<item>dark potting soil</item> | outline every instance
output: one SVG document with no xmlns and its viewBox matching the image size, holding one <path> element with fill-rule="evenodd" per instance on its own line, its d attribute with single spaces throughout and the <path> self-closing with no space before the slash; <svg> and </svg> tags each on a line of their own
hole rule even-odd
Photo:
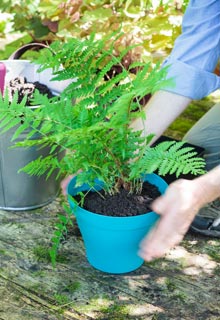
<svg viewBox="0 0 220 320">
<path fill-rule="evenodd" d="M 104 191 L 99 191 L 103 196 L 102 198 L 97 192 L 91 192 L 87 194 L 84 200 L 83 208 L 89 211 L 109 216 L 120 216 L 118 217 L 127 216 L 134 216 L 146 213 L 152 211 L 150 206 L 153 200 L 160 196 L 161 194 L 157 187 L 147 182 L 144 182 L 141 194 L 131 194 L 127 191 L 125 189 L 121 188 L 120 192 L 112 196 L 104 193 Z"/>
<path fill-rule="evenodd" d="M 37 81 L 35 82 L 27 82 L 27 78 L 19 76 L 9 81 L 7 85 L 8 92 L 9 96 L 9 98 L 11 101 L 14 95 L 16 91 L 17 93 L 18 91 L 18 103 L 20 103 L 26 94 L 27 96 L 27 100 L 26 104 L 27 106 L 31 106 L 31 99 L 33 99 L 34 93 L 36 89 L 42 94 L 47 95 L 48 99 L 53 97 L 53 95 L 50 89 L 45 85 Z"/>
</svg>

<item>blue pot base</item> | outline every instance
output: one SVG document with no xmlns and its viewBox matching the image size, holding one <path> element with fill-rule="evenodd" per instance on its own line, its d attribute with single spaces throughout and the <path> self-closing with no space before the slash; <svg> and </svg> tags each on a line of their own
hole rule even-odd
<svg viewBox="0 0 220 320">
<path fill-rule="evenodd" d="M 88 256 L 86 256 L 88 261 L 92 267 L 102 272 L 112 274 L 124 274 L 132 272 L 138 269 L 143 265 L 144 261 L 145 260 L 142 260 L 131 267 L 130 262 L 125 265 L 116 265 L 114 264 L 113 266 L 108 264 L 109 265 L 103 265 L 103 261 L 99 264 L 97 264 L 97 259 L 94 260 L 96 261 L 91 260 Z"/>
<path fill-rule="evenodd" d="M 90 212 L 77 206 L 69 196 L 69 202 L 75 216 L 84 241 L 86 251 L 86 255 L 89 262 L 93 267 L 103 272 L 115 274 L 127 273 L 136 270 L 143 264 L 144 260 L 138 257 L 139 243 L 155 224 L 159 217 L 159 215 L 154 212 L 150 212 L 145 214 L 130 217 L 117 217 L 107 216 Z M 167 183 L 155 174 L 145 175 L 145 180 L 157 186 L 161 193 L 163 193 L 167 187 Z M 82 186 L 82 190 L 76 189 L 75 191 L 74 186 L 76 182 L 76 177 L 70 183 L 68 189 L 69 194 L 74 195 L 80 191 L 85 191 L 85 186 Z"/>
</svg>

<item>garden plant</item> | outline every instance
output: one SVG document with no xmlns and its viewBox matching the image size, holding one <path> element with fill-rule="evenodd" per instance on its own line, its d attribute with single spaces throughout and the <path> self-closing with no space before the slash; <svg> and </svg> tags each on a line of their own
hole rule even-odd
<svg viewBox="0 0 220 320">
<path fill-rule="evenodd" d="M 113 199 L 126 191 L 126 198 L 140 196 L 145 189 L 143 175 L 150 174 L 157 171 L 160 176 L 176 173 L 177 178 L 181 173 L 191 173 L 196 175 L 204 173 L 205 161 L 197 156 L 192 147 L 184 147 L 184 142 L 168 141 L 163 142 L 154 147 L 149 146 L 154 134 L 144 135 L 142 130 L 134 131 L 131 126 L 132 121 L 138 117 L 145 119 L 145 115 L 142 109 L 143 98 L 166 85 L 173 85 L 172 79 L 166 79 L 166 70 L 158 67 L 152 67 L 151 63 L 135 62 L 126 67 L 124 59 L 132 48 L 125 48 L 119 55 L 115 54 L 115 44 L 122 35 L 117 32 L 98 40 L 93 33 L 89 38 L 82 39 L 72 38 L 65 42 L 55 41 L 46 49 L 40 50 L 38 62 L 40 66 L 39 72 L 48 68 L 53 68 L 54 81 L 73 80 L 59 95 L 50 98 L 37 92 L 33 95 L 32 104 L 41 106 L 33 110 L 26 106 L 26 96 L 18 104 L 18 93 L 14 95 L 12 101 L 8 99 L 7 89 L 0 99 L 0 122 L 1 132 L 5 132 L 12 127 L 19 125 L 13 137 L 14 141 L 26 128 L 31 128 L 30 133 L 23 142 L 15 143 L 16 147 L 51 147 L 51 153 L 45 157 L 41 157 L 29 163 L 21 170 L 29 174 L 41 176 L 46 173 L 48 178 L 55 170 L 59 171 L 57 177 L 72 175 L 77 177 L 75 184 L 76 188 L 86 184 L 88 187 L 86 191 L 80 189 L 73 202 L 84 207 L 91 190 L 95 191 L 96 196 L 104 201 L 109 198 Z M 70 219 L 60 215 L 60 220 L 53 238 L 53 246 L 51 252 L 53 262 L 55 261 L 57 248 Z M 102 190 L 96 189 L 97 179 L 102 183 Z M 111 72 L 116 66 L 120 68 L 120 72 L 115 74 Z M 133 213 L 141 215 L 149 210 L 149 201 L 145 211 Z M 35 133 L 41 136 L 37 140 L 33 139 Z M 59 156 L 61 152 L 66 152 L 63 156 Z M 106 214 L 105 210 L 97 213 Z"/>
</svg>

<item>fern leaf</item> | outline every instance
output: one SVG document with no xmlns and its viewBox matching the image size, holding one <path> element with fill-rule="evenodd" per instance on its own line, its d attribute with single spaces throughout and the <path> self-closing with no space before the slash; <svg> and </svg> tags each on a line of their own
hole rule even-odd
<svg viewBox="0 0 220 320">
<path fill-rule="evenodd" d="M 175 173 L 177 177 L 182 173 L 185 172 L 189 173 L 190 172 L 194 174 L 199 174 L 204 173 L 205 162 L 204 159 L 196 157 L 192 157 L 192 153 L 180 155 L 176 154 L 176 149 L 178 149 L 181 144 L 177 143 L 178 145 L 172 148 L 172 150 L 169 149 L 169 146 L 174 146 L 172 142 L 163 142 L 159 144 L 154 148 L 147 149 L 147 150 L 144 156 L 140 161 L 140 165 L 148 172 L 148 167 L 152 168 L 151 163 L 154 163 L 153 169 L 158 169 L 159 174 L 164 175 L 170 173 L 172 174 Z"/>
<path fill-rule="evenodd" d="M 179 155 L 190 152 L 191 151 L 195 149 L 192 147 L 184 147 L 185 143 L 184 141 L 177 141 L 179 142 L 175 142 L 169 149 L 170 152 L 172 153 L 176 152 L 175 153 Z"/>
<path fill-rule="evenodd" d="M 134 61 L 136 62 L 132 62 L 129 66 L 129 69 L 127 70 L 137 69 L 135 68 L 140 69 L 146 66 L 146 63 L 140 62 L 138 61 L 139 62 Z"/>
<path fill-rule="evenodd" d="M 43 158 L 42 156 L 39 157 L 35 160 L 30 162 L 25 166 L 21 169 L 20 168 L 19 172 L 22 171 L 32 175 L 40 176 L 46 173 L 48 178 L 54 171 L 54 170 L 58 168 L 59 164 L 57 159 L 54 155 L 50 155 Z"/>
<path fill-rule="evenodd" d="M 23 132 L 29 128 L 29 125 L 26 123 L 21 124 L 19 120 L 19 124 L 20 124 L 14 133 L 11 139 L 11 141 L 13 141 L 17 139 Z"/>
<path fill-rule="evenodd" d="M 110 71 L 112 67 L 114 67 L 117 63 L 118 65 L 118 59 L 115 57 L 113 57 L 111 61 L 110 61 L 103 67 L 101 71 L 99 71 L 98 76 L 98 80 L 103 79 L 105 75 L 106 75 L 108 71 Z M 104 58 L 106 55 L 107 54 L 104 54 Z"/>
<path fill-rule="evenodd" d="M 115 85 L 116 84 L 123 80 L 127 77 L 128 74 L 126 70 L 123 70 L 121 73 L 116 76 L 112 78 L 108 81 L 104 83 L 103 84 L 99 89 L 99 94 L 105 94 L 108 90 L 112 89 Z"/>
</svg>

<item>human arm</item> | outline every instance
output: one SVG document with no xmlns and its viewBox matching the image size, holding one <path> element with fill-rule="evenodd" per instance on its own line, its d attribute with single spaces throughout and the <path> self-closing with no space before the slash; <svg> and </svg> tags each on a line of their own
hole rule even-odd
<svg viewBox="0 0 220 320">
<path fill-rule="evenodd" d="M 167 253 L 170 249 L 179 243 L 183 238 L 195 216 L 200 208 L 220 196 L 220 166 L 218 166 L 207 173 L 193 180 L 189 180 L 181 179 L 174 182 L 168 187 L 166 193 L 155 200 L 152 204 L 152 210 L 160 214 L 160 218 L 157 224 L 146 237 L 141 241 L 139 254 L 142 258 L 148 261 L 161 257 Z"/>
<path fill-rule="evenodd" d="M 192 99 L 200 99 L 208 95 L 220 87 L 220 78 L 212 72 L 214 71 L 220 56 L 220 0 L 190 0 L 183 18 L 182 27 L 182 33 L 176 40 L 172 51 L 168 58 L 164 61 L 163 66 L 169 66 L 168 77 L 175 79 L 175 88 L 167 88 L 168 91 L 188 97 Z"/>
<path fill-rule="evenodd" d="M 144 109 L 146 116 L 146 120 L 137 119 L 132 123 L 132 127 L 137 130 L 144 129 L 144 134 L 155 133 L 154 142 L 180 114 L 188 105 L 192 99 L 200 99 L 206 96 L 220 87 L 220 77 L 214 74 L 213 72 L 220 56 L 220 0 L 191 0 L 184 16 L 182 27 L 182 34 L 177 38 L 173 49 L 169 57 L 163 62 L 163 67 L 168 67 L 167 78 L 173 78 L 175 86 L 166 87 L 154 94 Z"/>
<path fill-rule="evenodd" d="M 145 136 L 153 132 L 155 135 L 151 142 L 152 143 L 159 138 L 168 127 L 185 109 L 188 105 L 190 103 L 191 99 L 171 92 L 165 91 L 160 90 L 153 95 L 146 106 L 144 106 L 144 109 L 146 116 L 145 120 L 138 118 L 132 122 L 131 127 L 135 130 L 143 130 L 143 135 Z"/>
</svg>

